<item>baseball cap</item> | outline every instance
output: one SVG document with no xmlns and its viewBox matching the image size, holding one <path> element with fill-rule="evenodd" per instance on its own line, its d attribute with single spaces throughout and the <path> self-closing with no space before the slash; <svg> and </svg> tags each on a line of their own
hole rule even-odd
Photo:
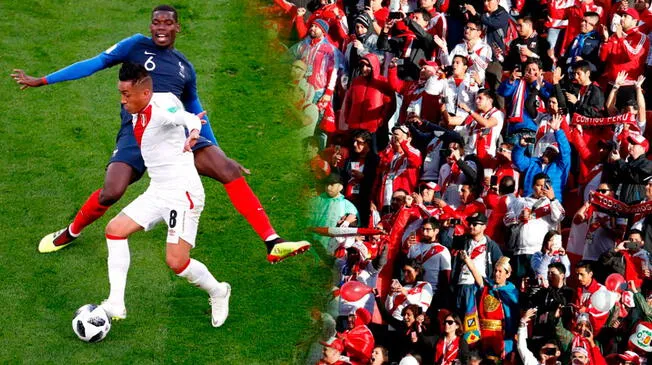
<svg viewBox="0 0 652 365">
<path fill-rule="evenodd" d="M 471 224 L 473 223 L 477 223 L 486 224 L 488 220 L 486 216 L 483 213 L 477 212 L 472 215 L 466 218 L 466 221 Z"/>
<path fill-rule="evenodd" d="M 344 346 L 343 342 L 339 339 L 335 337 L 332 337 L 332 338 L 326 341 L 320 341 L 320 342 L 323 346 L 333 348 L 340 352 L 344 351 Z"/>
<path fill-rule="evenodd" d="M 620 9 L 622 10 L 618 11 L 618 14 L 623 15 L 628 15 L 637 20 L 640 20 L 640 17 L 636 9 L 629 7 L 631 8 L 624 9 Z"/>
<path fill-rule="evenodd" d="M 630 133 L 628 137 L 628 141 L 633 144 L 642 146 L 646 152 L 648 151 L 649 147 L 649 143 L 646 138 L 642 135 L 638 133 Z"/>
<path fill-rule="evenodd" d="M 409 128 L 405 125 L 397 125 L 392 128 L 392 132 L 393 132 L 398 129 L 399 130 L 406 134 L 409 134 Z"/>
<path fill-rule="evenodd" d="M 439 67 L 439 66 L 436 61 L 429 61 L 428 59 L 424 58 L 419 61 L 419 65 L 422 66 L 426 65 L 434 67 Z"/>
<path fill-rule="evenodd" d="M 439 185 L 437 183 L 433 182 L 425 182 L 421 184 L 422 189 L 426 188 L 432 190 L 436 191 L 440 191 L 441 189 Z"/>
</svg>

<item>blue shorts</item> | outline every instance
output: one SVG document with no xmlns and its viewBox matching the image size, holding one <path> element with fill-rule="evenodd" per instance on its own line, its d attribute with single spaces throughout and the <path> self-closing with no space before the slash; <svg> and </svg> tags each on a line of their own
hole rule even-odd
<svg viewBox="0 0 652 365">
<path fill-rule="evenodd" d="M 140 147 L 137 142 L 133 133 L 133 129 L 131 123 L 127 124 L 123 123 L 116 139 L 116 146 L 108 163 L 119 162 L 125 163 L 132 167 L 140 176 L 144 173 L 146 169 L 141 153 Z M 202 136 L 201 135 L 193 148 L 192 147 L 193 152 L 203 148 L 215 145 L 208 139 Z"/>
</svg>

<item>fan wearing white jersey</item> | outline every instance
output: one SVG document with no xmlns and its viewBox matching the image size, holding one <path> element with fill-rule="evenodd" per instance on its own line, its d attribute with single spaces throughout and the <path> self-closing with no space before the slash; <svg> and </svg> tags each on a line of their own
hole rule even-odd
<svg viewBox="0 0 652 365">
<path fill-rule="evenodd" d="M 190 249 L 194 247 L 199 218 L 204 205 L 204 190 L 193 160 L 191 149 L 198 139 L 201 126 L 200 117 L 185 111 L 181 102 L 171 93 L 153 93 L 152 79 L 143 66 L 125 62 L 120 69 L 118 88 L 121 94 L 121 102 L 127 112 L 131 113 L 135 137 L 141 148 L 141 152 L 151 180 L 147 190 L 132 202 L 117 216 L 110 221 L 105 230 L 108 249 L 108 265 L 110 288 L 109 297 L 101 304 L 107 314 L 115 319 L 127 318 L 124 297 L 127 275 L 130 263 L 130 255 L 127 238 L 133 233 L 142 230 L 149 230 L 163 220 L 168 226 L 166 253 L 166 264 L 178 275 L 209 293 L 212 309 L 212 326 L 221 327 L 228 315 L 228 303 L 231 289 L 229 283 L 219 283 L 202 263 L 190 258 Z M 191 132 L 186 139 L 185 127 Z"/>
</svg>

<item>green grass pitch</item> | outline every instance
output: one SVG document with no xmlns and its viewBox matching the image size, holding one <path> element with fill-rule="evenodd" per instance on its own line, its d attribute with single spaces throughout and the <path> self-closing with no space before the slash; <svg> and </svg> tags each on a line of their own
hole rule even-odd
<svg viewBox="0 0 652 365">
<path fill-rule="evenodd" d="M 132 260 L 126 294 L 129 315 L 126 321 L 116 322 L 105 341 L 91 345 L 78 340 L 71 329 L 72 314 L 82 304 L 99 302 L 108 295 L 107 252 L 103 234 L 105 223 L 146 188 L 148 178 L 136 183 L 104 217 L 86 229 L 76 244 L 54 254 L 38 254 L 36 247 L 42 236 L 67 225 L 88 195 L 102 185 L 105 165 L 112 151 L 119 124 L 119 99 L 116 67 L 81 80 L 21 91 L 9 76 L 13 68 L 24 68 L 28 74 L 41 76 L 76 61 L 94 56 L 119 40 L 138 32 L 148 35 L 149 13 L 159 1 L 78 1 L 8 0 L 0 2 L 1 77 L 0 82 L 0 151 L 3 155 L 0 183 L 0 363 L 32 363 L 75 364 L 79 363 L 136 364 L 156 363 L 275 364 L 294 363 L 306 348 L 305 342 L 313 333 L 309 312 L 323 300 L 330 270 L 310 252 L 273 267 L 266 262 L 263 244 L 230 204 L 221 185 L 205 178 L 206 203 L 193 256 L 204 262 L 218 279 L 232 283 L 231 314 L 223 328 L 211 328 L 207 295 L 176 277 L 164 264 L 165 227 L 161 225 L 151 232 L 135 234 L 130 241 Z M 177 47 L 197 68 L 199 94 L 222 149 L 253 172 L 248 181 L 261 200 L 278 232 L 289 238 L 302 239 L 305 195 L 300 149 L 290 130 L 293 125 L 283 95 L 287 88 L 287 65 L 279 64 L 279 56 L 267 51 L 268 40 L 259 18 L 247 9 L 262 5 L 251 1 L 176 1 L 182 30 L 177 39 Z"/>
</svg>

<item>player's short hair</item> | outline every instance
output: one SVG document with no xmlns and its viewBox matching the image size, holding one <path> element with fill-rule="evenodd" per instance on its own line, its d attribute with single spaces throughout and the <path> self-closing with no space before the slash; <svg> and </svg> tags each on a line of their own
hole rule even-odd
<svg viewBox="0 0 652 365">
<path fill-rule="evenodd" d="M 169 5 L 160 5 L 155 7 L 152 11 L 152 16 L 153 18 L 154 13 L 158 11 L 171 12 L 173 13 L 173 18 L 177 23 L 178 21 L 178 15 L 177 11 L 173 6 Z"/>
<path fill-rule="evenodd" d="M 143 65 L 133 63 L 129 62 L 124 62 L 119 71 L 119 80 L 124 82 L 131 81 L 135 85 L 139 85 L 147 82 L 151 83 L 152 81 L 151 77 L 148 72 Z"/>
</svg>

